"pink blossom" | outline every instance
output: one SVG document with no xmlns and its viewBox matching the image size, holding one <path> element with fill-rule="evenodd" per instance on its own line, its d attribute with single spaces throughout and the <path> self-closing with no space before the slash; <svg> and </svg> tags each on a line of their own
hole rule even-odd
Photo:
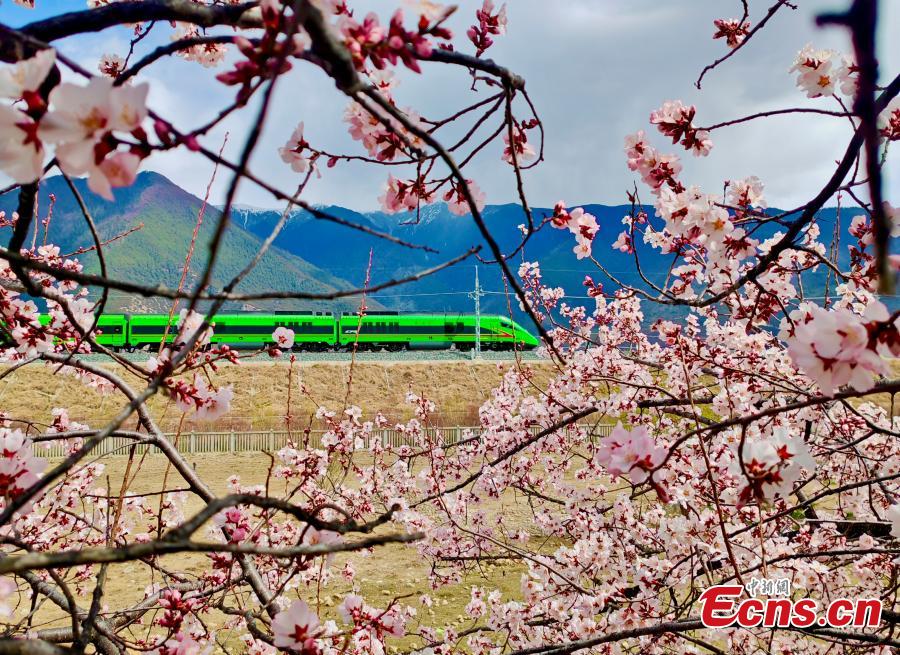
<svg viewBox="0 0 900 655">
<path fill-rule="evenodd" d="M 713 37 L 715 39 L 724 38 L 728 47 L 732 49 L 736 48 L 744 41 L 750 30 L 750 24 L 747 20 L 743 22 L 738 19 L 717 19 L 713 21 L 717 30 Z"/>
<path fill-rule="evenodd" d="M 98 65 L 98 69 L 101 74 L 112 79 L 116 79 L 125 69 L 125 60 L 120 56 L 113 54 L 107 54 L 100 58 Z"/>
<path fill-rule="evenodd" d="M 727 200 L 730 205 L 737 207 L 753 207 L 763 209 L 767 207 L 763 194 L 764 188 L 763 184 L 757 176 L 751 176 L 742 180 L 729 182 Z"/>
<path fill-rule="evenodd" d="M 671 138 L 673 143 L 681 142 L 682 146 L 697 156 L 706 156 L 713 146 L 707 130 L 700 130 L 693 125 L 693 120 L 697 109 L 693 106 L 685 106 L 680 100 L 665 102 L 661 108 L 651 113 L 650 118 L 650 123 L 657 125 L 660 132 Z"/>
<path fill-rule="evenodd" d="M 515 163 L 521 166 L 531 162 L 537 157 L 537 153 L 533 147 L 528 141 L 526 130 L 517 125 L 512 128 L 513 135 L 514 147 L 510 147 L 510 136 L 508 130 L 504 130 L 503 137 L 504 147 L 503 156 L 503 160 L 513 165 L 513 151 L 515 151 Z"/>
<path fill-rule="evenodd" d="M 245 540 L 251 529 L 250 523 L 242 510 L 237 507 L 231 507 L 218 514 L 214 517 L 214 521 L 217 526 L 225 531 L 228 537 L 229 543 L 238 543 Z"/>
<path fill-rule="evenodd" d="M 37 137 L 37 124 L 26 114 L 15 107 L 0 104 L 0 170 L 22 184 L 33 182 L 41 176 L 43 168 L 44 152 L 43 144 Z"/>
<path fill-rule="evenodd" d="M 448 204 L 448 209 L 452 214 L 463 216 L 470 213 L 470 207 L 464 196 L 461 186 L 454 180 L 450 189 L 444 195 L 444 199 Z M 483 210 L 486 204 L 486 197 L 484 193 L 473 180 L 467 179 L 466 184 L 479 212 Z"/>
<path fill-rule="evenodd" d="M 879 115 L 878 122 L 879 134 L 881 138 L 886 141 L 895 141 L 900 140 L 900 98 L 895 97 Z"/>
<path fill-rule="evenodd" d="M 37 100 L 26 97 L 36 92 L 44 81 L 56 62 L 56 53 L 54 49 L 48 48 L 39 51 L 31 58 L 22 60 L 13 65 L 0 67 L 0 97 L 14 100 L 23 99 L 27 101 L 36 102 Z"/>
<path fill-rule="evenodd" d="M 797 86 L 807 93 L 808 98 L 814 98 L 834 94 L 837 76 L 832 69 L 834 52 L 830 50 L 816 50 L 810 45 L 806 45 L 798 54 L 789 72 L 798 72 Z"/>
<path fill-rule="evenodd" d="M 280 326 L 273 332 L 272 337 L 273 340 L 279 348 L 286 350 L 290 349 L 294 346 L 295 340 L 295 332 L 287 327 Z"/>
<path fill-rule="evenodd" d="M 141 158 L 134 153 L 112 152 L 115 146 L 104 140 L 114 132 L 130 133 L 139 129 L 147 115 L 146 98 L 149 86 L 145 84 L 114 87 L 111 78 L 92 78 L 85 87 L 69 83 L 61 83 L 50 94 L 51 109 L 40 123 L 38 134 L 44 142 L 57 144 L 56 155 L 61 168 L 70 175 L 89 175 L 89 188 L 112 201 L 111 187 L 131 185 Z"/>
<path fill-rule="evenodd" d="M 196 62 L 207 68 L 212 68 L 223 62 L 227 53 L 226 45 L 218 43 L 206 43 L 179 50 L 177 54 L 187 60 Z M 186 23 L 177 23 L 177 27 L 171 36 L 171 41 L 176 41 L 200 36 L 200 30 L 198 26 Z"/>
<path fill-rule="evenodd" d="M 85 87 L 65 82 L 56 87 L 50 94 L 51 110 L 41 122 L 40 134 L 45 141 L 60 144 L 63 156 L 77 168 L 85 168 L 84 162 L 91 157 L 84 150 L 91 151 L 100 138 L 112 131 L 131 132 L 139 127 L 147 115 L 146 98 L 149 88 L 148 84 L 114 87 L 112 80 L 101 78 L 92 78 Z"/>
<path fill-rule="evenodd" d="M 196 414 L 197 418 L 203 420 L 215 420 L 219 418 L 230 410 L 230 406 L 233 395 L 233 387 L 230 385 L 214 389 L 206 386 L 202 379 L 197 384 L 197 379 L 195 379 L 195 384 L 198 388 L 198 393 L 197 397 L 199 401 Z"/>
<path fill-rule="evenodd" d="M 15 498 L 20 495 L 35 483 L 45 468 L 47 463 L 44 459 L 34 457 L 32 453 L 32 441 L 19 429 L 0 428 L 0 498 Z"/>
<path fill-rule="evenodd" d="M 213 332 L 210 327 L 203 328 L 205 318 L 201 313 L 191 310 L 184 309 L 180 311 L 178 325 L 178 337 L 176 341 L 181 344 L 186 344 L 196 338 L 195 346 L 200 347 L 209 344 Z M 198 337 L 196 334 L 202 329 L 203 330 Z"/>
<path fill-rule="evenodd" d="M 629 253 L 635 252 L 634 251 L 632 240 L 630 234 L 626 231 L 622 231 L 618 236 L 616 240 L 612 245 L 613 248 L 622 252 Z"/>
<path fill-rule="evenodd" d="M 402 211 L 415 211 L 421 203 L 429 203 L 433 201 L 433 193 L 426 188 L 423 181 L 419 180 L 402 181 L 389 174 L 384 195 L 379 198 L 383 210 L 388 213 L 396 213 Z"/>
<path fill-rule="evenodd" d="M 729 466 L 730 472 L 737 478 L 746 480 L 739 494 L 739 504 L 743 505 L 753 500 L 768 501 L 777 497 L 788 497 L 793 491 L 794 484 L 800 479 L 803 470 L 814 472 L 817 466 L 806 445 L 799 436 L 792 436 L 787 428 L 776 428 L 770 439 L 749 439 L 744 442 L 740 455 L 736 457 Z"/>
<path fill-rule="evenodd" d="M 210 649 L 206 647 L 194 638 L 191 634 L 183 632 L 178 632 L 166 641 L 155 651 L 155 655 L 205 655 Z"/>
<path fill-rule="evenodd" d="M 290 165 L 295 172 L 304 173 L 308 170 L 310 162 L 308 158 L 303 154 L 304 150 L 308 148 L 309 144 L 305 140 L 303 134 L 303 122 L 300 122 L 284 146 L 279 151 L 282 161 Z"/>
<path fill-rule="evenodd" d="M 129 186 L 134 183 L 141 161 L 140 157 L 130 152 L 118 151 L 109 155 L 96 167 L 90 169 L 90 176 L 88 180 L 88 185 L 91 190 L 108 200 L 113 201 L 112 188 Z"/>
<path fill-rule="evenodd" d="M 304 540 L 304 544 L 309 545 L 322 545 L 326 546 L 341 543 L 342 539 L 339 533 L 328 530 L 318 530 L 314 528 L 310 528 L 306 533 Z"/>
<path fill-rule="evenodd" d="M 494 42 L 492 36 L 505 34 L 507 26 L 507 16 L 505 2 L 495 14 L 494 0 L 484 0 L 481 8 L 476 11 L 477 25 L 472 25 L 467 31 L 467 36 L 476 48 L 476 56 L 480 57 Z"/>
<path fill-rule="evenodd" d="M 836 74 L 840 87 L 841 93 L 849 98 L 855 98 L 858 86 L 860 70 L 854 59 L 846 55 L 842 55 L 840 61 L 840 65 L 836 72 Z"/>
<path fill-rule="evenodd" d="M 629 432 L 619 422 L 610 435 L 604 439 L 595 456 L 597 463 L 605 467 L 612 476 L 628 476 L 633 484 L 641 483 L 648 479 L 651 471 L 660 465 L 668 452 L 665 448 L 657 446 L 645 426 L 639 426 Z"/>
<path fill-rule="evenodd" d="M 215 420 L 219 418 L 230 410 L 230 404 L 233 397 L 233 389 L 231 385 L 221 387 L 217 389 L 210 387 L 198 373 L 194 379 L 193 385 L 187 385 L 182 382 L 173 389 L 178 407 L 184 412 L 195 411 L 196 418 L 202 420 Z"/>
<path fill-rule="evenodd" d="M 352 623 L 358 620 L 364 608 L 364 602 L 362 597 L 352 593 L 347 595 L 338 607 L 338 613 L 345 623 Z"/>
<path fill-rule="evenodd" d="M 274 644 L 277 648 L 290 649 L 309 655 L 319 652 L 315 640 L 316 633 L 319 626 L 319 618 L 308 606 L 304 601 L 299 600 L 292 603 L 289 608 L 278 613 L 272 621 L 272 627 L 274 638 Z"/>
<path fill-rule="evenodd" d="M 808 316 L 795 328 L 793 338 L 789 339 L 788 351 L 795 364 L 815 381 L 826 394 L 833 395 L 842 385 L 849 384 L 857 390 L 867 390 L 874 385 L 875 377 L 887 373 L 887 364 L 874 349 L 870 348 L 868 331 L 860 317 L 847 309 L 839 308 L 828 310 L 815 305 L 809 305 Z"/>
</svg>

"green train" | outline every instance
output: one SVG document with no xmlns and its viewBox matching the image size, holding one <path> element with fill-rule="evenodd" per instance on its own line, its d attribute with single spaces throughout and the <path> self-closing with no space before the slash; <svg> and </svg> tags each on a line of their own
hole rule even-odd
<svg viewBox="0 0 900 655">
<path fill-rule="evenodd" d="M 476 340 L 476 317 L 469 314 L 439 314 L 384 312 L 370 312 L 361 318 L 356 314 L 343 314 L 336 316 L 328 312 L 286 312 L 264 313 L 243 312 L 217 315 L 213 321 L 212 346 L 226 344 L 235 348 L 261 348 L 273 345 L 272 334 L 279 327 L 291 328 L 295 335 L 294 350 L 346 350 L 355 346 L 367 350 L 396 350 L 422 348 L 473 348 Z M 96 340 L 99 344 L 118 350 L 149 349 L 160 344 L 164 336 L 170 344 L 177 335 L 176 318 L 172 322 L 166 314 L 105 314 L 99 317 Z M 539 340 L 509 317 L 483 314 L 480 320 L 480 348 L 489 350 L 533 349 L 539 345 Z M 45 314 L 40 316 L 42 324 L 46 324 L 50 318 Z"/>
</svg>

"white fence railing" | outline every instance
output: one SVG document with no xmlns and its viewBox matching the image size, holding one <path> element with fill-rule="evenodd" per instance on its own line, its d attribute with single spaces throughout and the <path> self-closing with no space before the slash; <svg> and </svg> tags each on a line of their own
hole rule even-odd
<svg viewBox="0 0 900 655">
<path fill-rule="evenodd" d="M 292 440 L 309 448 L 321 448 L 324 430 L 313 430 L 308 433 L 300 429 L 289 432 L 285 430 L 249 431 L 186 432 L 179 434 L 166 434 L 167 438 L 175 444 L 182 453 L 191 454 L 217 453 L 274 452 L 284 447 Z M 444 446 L 451 446 L 464 439 L 467 431 L 476 436 L 482 428 L 458 426 L 454 427 L 430 427 L 425 429 L 426 434 L 434 441 L 440 440 Z M 91 454 L 97 456 L 127 455 L 131 446 L 135 445 L 135 440 L 127 437 L 113 436 L 105 439 Z M 381 439 L 383 444 L 398 447 L 412 444 L 411 437 L 402 431 L 392 428 L 375 429 L 372 434 Z M 33 445 L 35 454 L 44 457 L 56 458 L 66 456 L 66 445 L 55 440 Z M 158 450 L 152 445 L 138 443 L 135 447 L 137 453 L 142 454 L 149 448 L 151 454 L 158 454 Z M 613 425 L 594 425 L 594 433 L 598 436 L 608 435 Z M 536 425 L 531 432 L 535 434 L 542 429 Z"/>
</svg>

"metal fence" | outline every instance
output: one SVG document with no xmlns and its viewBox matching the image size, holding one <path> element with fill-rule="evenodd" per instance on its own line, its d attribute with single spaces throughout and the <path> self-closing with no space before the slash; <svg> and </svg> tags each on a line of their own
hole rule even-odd
<svg viewBox="0 0 900 655">
<path fill-rule="evenodd" d="M 233 431 L 168 433 L 164 435 L 184 454 L 273 452 L 285 447 L 291 440 L 308 448 L 321 448 L 325 430 L 313 430 L 307 433 L 303 430 L 270 430 L 266 431 Z M 432 442 L 442 443 L 445 447 L 452 446 L 466 438 L 466 433 L 477 436 L 482 428 L 456 426 L 452 427 L 428 427 L 424 431 Z M 131 446 L 135 445 L 135 440 L 127 437 L 113 436 L 107 438 L 92 452 L 93 456 L 127 455 Z M 402 431 L 392 428 L 374 429 L 372 434 L 386 446 L 399 447 L 413 444 L 411 437 Z M 52 441 L 34 445 L 35 454 L 50 458 L 66 456 L 66 448 L 63 442 Z M 613 425 L 594 425 L 594 436 L 608 435 Z M 150 449 L 150 454 L 158 454 L 158 450 L 152 445 L 139 443 L 135 446 L 139 455 Z M 536 425 L 531 431 L 535 435 L 542 429 Z"/>
</svg>

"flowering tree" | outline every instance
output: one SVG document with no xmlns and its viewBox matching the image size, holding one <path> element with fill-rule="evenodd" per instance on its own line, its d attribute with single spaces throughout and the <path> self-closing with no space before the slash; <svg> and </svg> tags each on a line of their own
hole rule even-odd
<svg viewBox="0 0 900 655">
<path fill-rule="evenodd" d="M 43 363 L 122 399 L 122 411 L 106 426 L 78 425 L 60 407 L 51 426 L 9 412 L 0 431 L 2 652 L 205 653 L 227 632 L 252 652 L 381 654 L 398 644 L 417 651 L 564 655 L 575 651 L 757 653 L 893 652 L 896 647 L 900 500 L 900 430 L 890 408 L 873 400 L 900 390 L 888 360 L 900 352 L 897 318 L 875 295 L 891 288 L 897 261 L 887 252 L 895 211 L 885 200 L 880 178 L 890 143 L 900 139 L 900 78 L 880 82 L 875 55 L 876 2 L 855 0 L 847 13 L 818 19 L 850 30 L 855 51 L 846 55 L 804 47 L 790 70 L 809 103 L 703 126 L 701 109 L 670 100 L 649 116 L 660 137 L 640 131 L 625 140 L 625 164 L 638 175 L 653 205 L 642 205 L 638 188 L 616 243 L 598 244 L 596 218 L 561 201 L 547 217 L 533 215 L 521 173 L 542 161 L 542 125 L 520 76 L 483 56 L 507 29 L 506 9 L 484 0 L 464 38 L 456 40 L 444 23 L 455 8 L 421 0 L 383 22 L 338 0 L 90 2 L 89 7 L 13 29 L 0 24 L 0 169 L 14 179 L 19 211 L 2 219 L 8 234 L 0 292 L 6 373 Z M 434 400 L 410 396 L 417 417 L 401 426 L 408 444 L 387 447 L 375 435 L 387 420 L 354 407 L 321 407 L 316 417 L 327 429 L 321 448 L 311 448 L 304 432 L 273 456 L 269 484 L 249 488 L 234 478 L 229 495 L 217 496 L 158 427 L 145 404 L 156 393 L 169 395 L 185 413 L 213 419 L 227 411 L 235 389 L 217 384 L 215 372 L 245 355 L 209 342 L 214 315 L 228 301 L 322 296 L 277 291 L 249 296 L 235 290 L 284 226 L 292 207 L 411 248 L 424 248 L 312 207 L 302 197 L 313 172 L 357 160 L 390 167 L 381 202 L 388 212 L 414 210 L 441 199 L 477 225 L 490 252 L 480 255 L 501 269 L 516 300 L 540 333 L 555 375 L 539 389 L 525 364 L 514 366 L 480 411 L 481 429 L 450 446 L 427 432 Z M 95 276 L 54 246 L 25 243 L 37 220 L 36 193 L 44 175 L 87 176 L 92 191 L 111 199 L 153 155 L 175 149 L 209 161 L 233 174 L 203 272 L 193 289 L 142 286 L 108 271 L 90 212 L 71 183 L 101 268 Z M 679 156 L 656 150 L 667 139 L 693 156 L 710 156 L 715 132 L 782 113 L 827 115 L 848 125 L 847 150 L 815 198 L 788 213 L 767 212 L 762 178 L 725 182 L 725 196 L 705 192 L 682 178 Z M 432 625 L 423 611 L 430 594 L 375 599 L 348 592 L 329 615 L 314 591 L 335 582 L 332 554 L 404 542 L 431 566 L 430 587 L 455 583 L 489 563 L 515 563 L 523 570 L 520 594 L 506 596 L 488 585 L 471 588 L 467 625 Z M 593 260 L 604 282 L 584 279 L 593 305 L 575 308 L 542 282 L 539 261 L 513 265 L 522 247 L 503 253 L 480 216 L 486 198 L 466 172 L 468 164 L 496 139 L 524 210 L 523 245 L 538 229 L 569 229 L 576 258 Z M 361 150 L 347 154 L 324 152 L 300 123 L 275 155 L 300 176 L 296 192 L 277 189 L 249 169 L 279 79 L 294 66 L 319 67 L 348 99 L 344 120 Z M 881 623 L 862 629 L 775 622 L 710 630 L 699 617 L 705 588 L 723 584 L 747 585 L 756 577 L 788 579 L 795 597 L 881 599 Z M 183 132 L 149 106 L 142 71 L 173 55 L 197 62 L 234 90 L 234 100 L 210 122 Z M 180 313 L 174 342 L 143 363 L 129 361 L 96 342 L 97 319 L 111 290 L 169 299 Z M 287 205 L 261 251 L 218 293 L 208 289 L 239 182 L 256 184 Z M 102 489 L 102 463 L 89 457 L 111 435 L 157 448 L 183 481 L 183 489 L 141 494 Z M 443 119 L 429 119 L 395 103 L 393 70 L 402 66 L 423 76 L 438 64 L 469 70 L 474 101 Z M 606 247 L 631 253 L 640 273 L 640 242 L 672 257 L 667 282 L 621 285 L 603 266 Z M 67 38 L 122 25 L 134 26 L 128 53 L 102 55 L 94 72 L 65 56 Z M 748 0 L 739 18 L 714 20 L 715 34 L 729 50 L 701 73 L 699 81 L 751 44 L 753 35 L 792 3 L 778 0 L 754 24 Z M 859 205 L 846 271 L 821 240 L 816 214 L 834 198 Z M 204 143 L 209 130 L 256 99 L 241 157 L 232 162 Z M 127 562 L 147 569 L 158 581 L 132 606 L 103 593 L 112 567 Z M 818 267 L 835 281 L 822 304 L 805 299 L 802 276 Z M 683 306 L 686 318 L 644 325 L 642 303 Z M 139 387 L 82 357 L 101 351 L 142 382 Z M 47 602 L 65 612 L 65 625 L 34 626 L 34 610 Z M 37 455 L 36 443 L 64 442 L 69 456 L 52 465 Z M 175 554 L 204 553 L 202 574 L 185 575 Z M 141 39 L 150 31 L 171 31 L 172 42 L 142 54 Z M 272 335 L 272 356 L 293 347 L 294 333 L 282 328 Z M 50 320 L 40 322 L 34 297 L 46 300 Z M 463 139 L 443 142 L 449 124 L 462 128 Z M 498 509 L 510 504 L 526 508 L 528 520 Z M 611 435 L 598 438 L 598 423 L 617 423 Z M 410 280 L 476 254 L 476 248 Z M 223 64 L 230 47 L 241 53 L 235 64 Z M 400 283 L 369 280 L 364 291 Z M 339 572 L 355 586 L 352 566 Z"/>
</svg>

